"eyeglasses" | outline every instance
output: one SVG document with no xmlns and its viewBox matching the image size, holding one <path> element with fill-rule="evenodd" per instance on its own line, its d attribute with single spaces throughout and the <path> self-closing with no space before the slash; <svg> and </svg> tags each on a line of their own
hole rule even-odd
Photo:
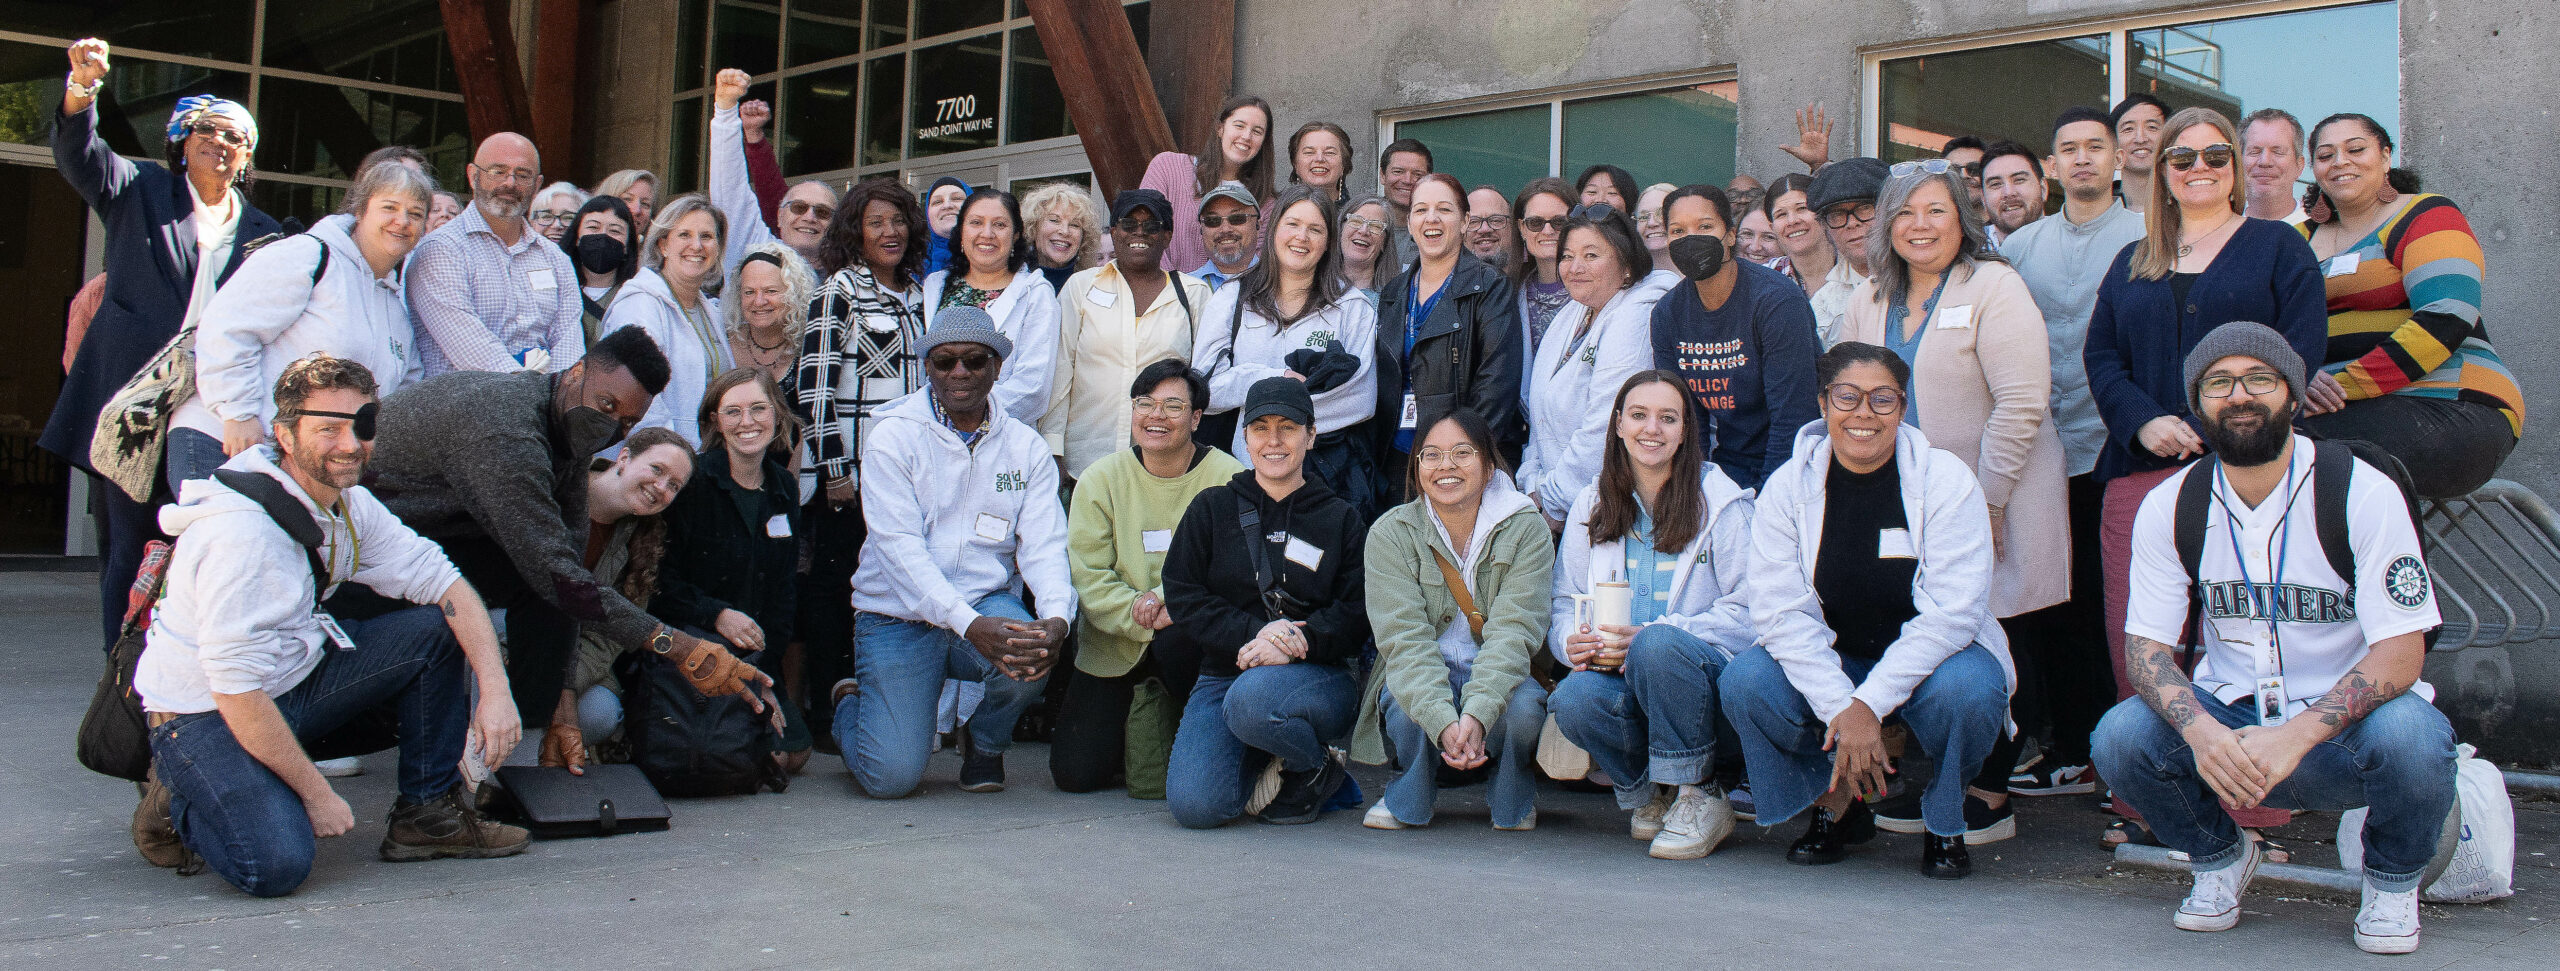
<svg viewBox="0 0 2560 971">
<path fill-rule="evenodd" d="M 1216 228 L 1222 223 L 1231 226 L 1244 226 L 1257 218 L 1258 213 L 1255 209 L 1229 213 L 1222 217 L 1214 214 L 1203 213 L 1198 217 L 1202 228 Z"/>
<path fill-rule="evenodd" d="M 1852 221 L 1863 224 L 1872 222 L 1876 211 L 1875 205 L 1871 202 L 1861 202 L 1852 206 L 1844 204 L 1823 214 L 1823 220 L 1831 229 L 1846 229 Z"/>
<path fill-rule="evenodd" d="M 517 183 L 531 185 L 539 183 L 540 173 L 530 169 L 512 168 L 497 164 L 491 164 L 486 166 L 470 166 L 485 178 L 499 184 Z"/>
<path fill-rule="evenodd" d="M 1177 419 L 1184 417 L 1190 411 L 1190 404 L 1187 400 L 1179 398 L 1160 398 L 1140 397 L 1133 400 L 1133 408 L 1137 413 L 1152 414 L 1160 414 L 1166 417 Z"/>
<path fill-rule="evenodd" d="M 744 419 L 752 419 L 760 422 L 769 420 L 775 412 L 769 403 L 760 402 L 751 405 L 723 407 L 716 412 L 718 418 L 724 422 L 734 422 Z"/>
<path fill-rule="evenodd" d="M 1489 215 L 1487 216 L 1472 216 L 1465 219 L 1464 227 L 1469 230 L 1507 228 L 1512 220 L 1508 215 Z"/>
<path fill-rule="evenodd" d="M 981 371 L 988 367 L 994 359 L 992 353 L 985 351 L 978 351 L 956 354 L 943 354 L 939 353 L 928 356 L 927 365 L 936 372 L 949 372 L 964 366 L 972 372 Z"/>
<path fill-rule="evenodd" d="M 1640 227 L 1660 226 L 1663 221 L 1663 211 L 1658 209 L 1651 210 L 1639 210 L 1635 215 L 1636 224 Z"/>
<path fill-rule="evenodd" d="M 564 223 L 574 217 L 575 212 L 571 210 L 549 209 L 537 209 L 530 212 L 527 217 L 534 226 L 547 227 Z"/>
<path fill-rule="evenodd" d="M 2278 375 L 2268 372 L 2254 372 L 2237 376 L 2216 375 L 2203 378 L 2198 384 L 2198 394 L 2203 398 L 2221 399 L 2230 397 L 2235 387 L 2245 390 L 2252 396 L 2265 396 L 2274 393 L 2283 383 Z"/>
<path fill-rule="evenodd" d="M 192 134 L 213 137 L 227 146 L 235 148 L 246 146 L 249 142 L 248 135 L 239 129 L 214 123 L 208 120 L 198 120 L 186 126 L 186 131 Z"/>
<path fill-rule="evenodd" d="M 1479 451 L 1471 445 L 1458 445 L 1447 450 L 1431 447 L 1427 447 L 1416 453 L 1416 457 L 1423 466 L 1446 465 L 1470 465 L 1479 458 Z"/>
<path fill-rule="evenodd" d="M 1151 218 L 1142 220 L 1134 217 L 1120 219 L 1113 227 L 1121 232 L 1137 235 L 1155 235 L 1169 231 L 1169 227 L 1162 223 Z"/>
<path fill-rule="evenodd" d="M 1561 230 L 1567 219 L 1560 217 L 1543 217 L 1532 216 L 1519 219 L 1517 224 L 1529 233 L 1543 233 L 1551 229 Z"/>
<path fill-rule="evenodd" d="M 1364 230 L 1370 233 L 1379 233 L 1385 231 L 1388 225 L 1385 220 L 1362 217 L 1347 217 L 1342 222 L 1343 231 L 1347 234 L 1351 232 Z"/>
<path fill-rule="evenodd" d="M 2161 154 L 2161 158 L 2173 171 L 2187 171 L 2200 162 L 2207 168 L 2217 170 L 2228 168 L 2235 159 L 2234 147 L 2226 143 L 2215 143 L 2200 149 L 2181 147 L 2170 148 Z"/>
<path fill-rule="evenodd" d="M 1922 172 L 1933 175 L 1944 174 L 1958 167 L 1944 157 L 1937 159 L 1914 160 L 1898 163 L 1890 167 L 1889 172 L 1890 177 L 1903 177 Z"/>
<path fill-rule="evenodd" d="M 1857 410 L 1863 403 L 1877 416 L 1889 416 L 1899 413 L 1906 400 L 1904 394 L 1897 390 L 1886 388 L 1867 390 L 1843 383 L 1833 385 L 1825 390 L 1825 398 L 1834 409 L 1845 413 Z"/>
<path fill-rule="evenodd" d="M 782 211 L 787 217 L 796 218 L 814 213 L 815 217 L 822 222 L 832 220 L 836 211 L 836 207 L 820 204 L 815 204 L 800 200 L 789 200 L 781 204 Z"/>
</svg>

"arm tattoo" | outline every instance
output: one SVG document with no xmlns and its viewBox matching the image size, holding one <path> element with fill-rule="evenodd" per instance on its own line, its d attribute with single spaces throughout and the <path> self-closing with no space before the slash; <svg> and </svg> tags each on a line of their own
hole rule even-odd
<svg viewBox="0 0 2560 971">
<path fill-rule="evenodd" d="M 2183 731 L 2202 714 L 2194 700 L 2190 677 L 2180 669 L 2170 648 L 2166 645 L 2128 633 L 2125 643 L 2127 677 L 2147 704 L 2174 728 Z"/>
<path fill-rule="evenodd" d="M 2405 688 L 2386 681 L 2376 682 L 2359 668 L 2351 671 L 2328 692 L 2309 706 L 2308 711 L 2318 714 L 2324 725 L 2341 730 L 2368 715 L 2378 707 L 2401 694 Z"/>
<path fill-rule="evenodd" d="M 441 607 L 443 615 L 449 619 L 457 616 L 458 612 L 457 606 L 453 600 L 449 598 L 442 602 Z"/>
</svg>

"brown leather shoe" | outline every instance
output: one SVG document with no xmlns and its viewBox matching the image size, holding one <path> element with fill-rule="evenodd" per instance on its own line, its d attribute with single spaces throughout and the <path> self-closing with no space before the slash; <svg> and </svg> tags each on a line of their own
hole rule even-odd
<svg viewBox="0 0 2560 971">
<path fill-rule="evenodd" d="M 460 785 L 445 794 L 427 802 L 395 806 L 391 814 L 389 829 L 380 847 L 380 858 L 391 863 L 448 858 L 482 859 L 509 856 L 522 852 L 530 842 L 528 830 L 483 819 Z"/>
<path fill-rule="evenodd" d="M 140 799 L 131 821 L 131 834 L 138 852 L 148 863 L 161 868 L 180 868 L 188 861 L 189 852 L 175 831 L 171 815 L 171 792 L 158 780 L 155 766 L 138 786 Z"/>
</svg>

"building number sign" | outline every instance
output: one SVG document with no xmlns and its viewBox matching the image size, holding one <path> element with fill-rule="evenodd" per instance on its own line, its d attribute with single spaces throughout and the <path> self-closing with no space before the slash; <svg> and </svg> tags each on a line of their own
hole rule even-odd
<svg viewBox="0 0 2560 971">
<path fill-rule="evenodd" d="M 920 141 L 991 130 L 996 126 L 995 118 L 978 118 L 978 99 L 976 95 L 961 95 L 934 100 L 934 124 L 916 129 L 916 138 Z"/>
</svg>

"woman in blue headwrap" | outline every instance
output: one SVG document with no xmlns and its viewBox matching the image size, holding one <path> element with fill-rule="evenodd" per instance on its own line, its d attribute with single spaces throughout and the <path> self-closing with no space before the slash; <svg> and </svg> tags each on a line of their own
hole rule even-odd
<svg viewBox="0 0 2560 971">
<path fill-rule="evenodd" d="M 946 176 L 935 180 L 928 189 L 923 198 L 930 238 L 926 247 L 923 274 L 928 275 L 950 266 L 949 239 L 956 230 L 960 211 L 973 189 L 961 179 Z"/>
<path fill-rule="evenodd" d="M 122 158 L 101 139 L 95 100 L 110 68 L 107 43 L 86 38 L 68 48 L 70 70 L 52 142 L 57 168 L 104 224 L 106 284 L 103 301 L 68 373 L 39 445 L 95 477 L 91 489 L 103 563 L 100 579 L 105 640 L 114 642 L 145 543 L 158 534 L 152 505 L 166 494 L 129 495 L 90 468 L 91 439 L 102 408 L 179 330 L 241 262 L 246 243 L 280 231 L 279 223 L 250 204 L 244 193 L 259 129 L 245 106 L 204 94 L 179 100 L 167 127 L 167 166 Z"/>
</svg>

